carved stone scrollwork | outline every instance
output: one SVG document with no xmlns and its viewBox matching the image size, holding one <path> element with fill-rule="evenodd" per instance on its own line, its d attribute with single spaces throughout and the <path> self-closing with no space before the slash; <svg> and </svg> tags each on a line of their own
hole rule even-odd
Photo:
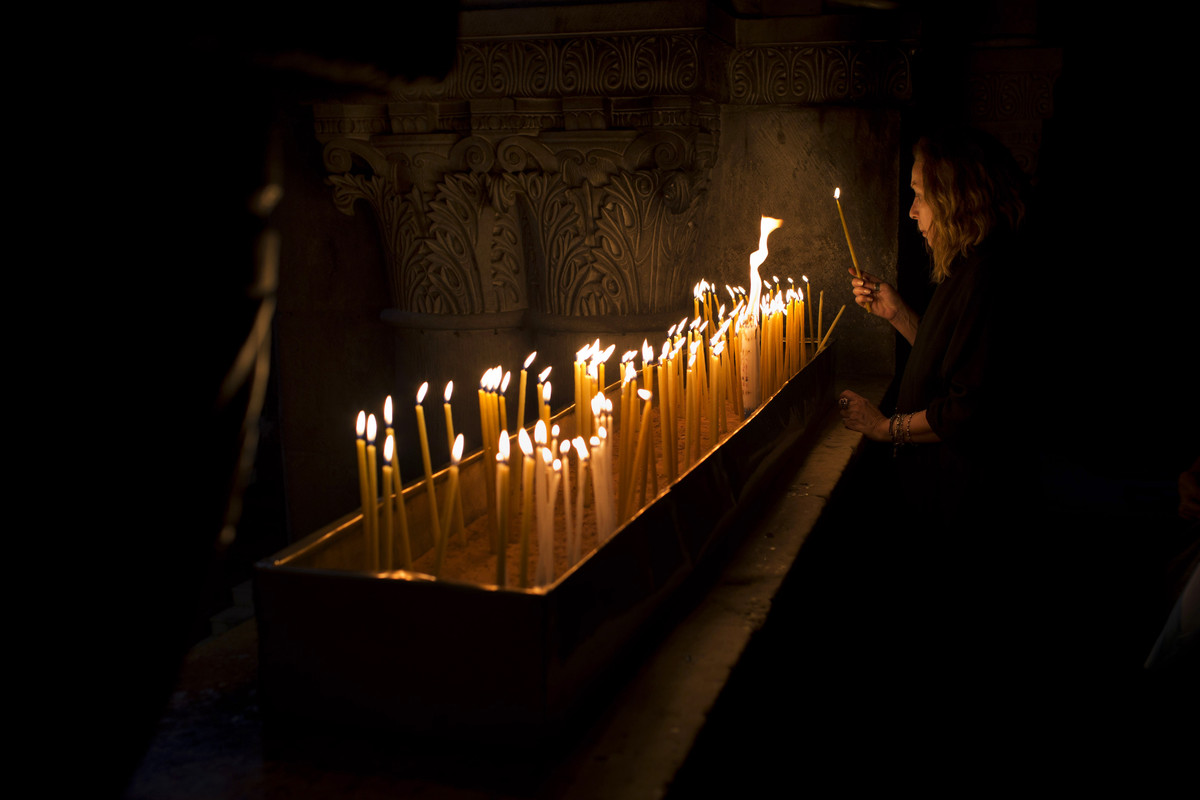
<svg viewBox="0 0 1200 800">
<path fill-rule="evenodd" d="M 799 45 L 744 48 L 733 53 L 727 65 L 730 101 L 741 104 L 797 103 L 819 103 L 869 100 L 887 102 L 907 99 L 911 95 L 910 72 L 911 53 L 907 48 L 895 45 Z"/>
<path fill-rule="evenodd" d="M 391 145 L 391 161 L 358 142 L 332 141 L 326 147 L 326 166 L 341 173 L 331 176 L 337 208 L 350 214 L 357 200 L 366 200 L 380 221 L 388 248 L 391 294 L 397 308 L 424 313 L 461 314 L 500 312 L 529 307 L 554 315 L 624 314 L 658 312 L 685 294 L 681 270 L 697 240 L 696 220 L 715 153 L 715 136 L 659 129 L 639 136 L 629 131 L 598 131 L 591 134 L 546 134 L 542 139 L 520 135 L 493 140 L 482 136 L 465 137 L 449 145 L 444 139 L 426 140 L 422 151 Z M 388 164 L 396 179 L 354 171 L 354 166 Z"/>
<path fill-rule="evenodd" d="M 700 213 L 717 149 L 718 98 L 743 103 L 891 102 L 909 97 L 909 51 L 898 45 L 855 43 L 732 48 L 698 29 L 537 39 L 480 39 L 460 42 L 456 68 L 440 84 L 406 87 L 384 105 L 317 106 L 314 115 L 338 209 L 349 214 L 362 199 L 376 212 L 386 245 L 392 300 L 400 311 L 440 314 L 479 314 L 531 309 L 551 315 L 635 315 L 672 309 L 687 293 Z"/>
<path fill-rule="evenodd" d="M 689 93 L 699 88 L 700 68 L 700 46 L 698 33 L 653 33 L 646 35 L 574 37 L 561 39 L 477 41 L 460 43 L 456 67 L 444 81 L 436 86 L 414 88 L 408 95 L 414 99 L 534 97 L 555 97 L 589 95 L 614 95 L 618 96 Z"/>
</svg>

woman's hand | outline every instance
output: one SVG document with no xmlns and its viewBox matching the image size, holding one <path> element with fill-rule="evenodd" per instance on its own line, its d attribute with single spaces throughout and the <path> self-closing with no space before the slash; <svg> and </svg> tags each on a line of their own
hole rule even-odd
<svg viewBox="0 0 1200 800">
<path fill-rule="evenodd" d="M 847 390 L 841 393 L 838 402 L 840 415 L 846 428 L 863 433 L 870 439 L 877 441 L 890 441 L 889 420 L 879 410 L 863 397 L 851 391 Z"/>
<path fill-rule="evenodd" d="M 862 279 L 855 277 L 852 281 L 853 291 L 856 303 L 865 308 L 870 305 L 870 313 L 891 322 L 905 305 L 894 288 L 877 276 L 864 272 Z M 851 275 L 857 275 L 852 267 L 848 269 Z"/>
<path fill-rule="evenodd" d="M 856 277 L 852 280 L 853 292 L 857 303 L 865 308 L 869 307 L 870 313 L 889 321 L 910 344 L 914 343 L 920 318 L 905 304 L 896 290 L 877 276 L 865 272 L 861 279 Z M 848 268 L 849 272 L 854 275 L 856 270 Z"/>
</svg>

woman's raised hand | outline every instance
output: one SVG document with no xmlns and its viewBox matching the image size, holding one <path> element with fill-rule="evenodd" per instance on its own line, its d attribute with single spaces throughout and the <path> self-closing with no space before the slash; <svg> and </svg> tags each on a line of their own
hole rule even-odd
<svg viewBox="0 0 1200 800">
<path fill-rule="evenodd" d="M 877 276 L 864 272 L 861 280 L 857 277 L 854 268 L 848 268 L 849 273 L 855 276 L 852 281 L 853 291 L 856 303 L 864 307 L 870 306 L 870 313 L 889 321 L 893 320 L 904 304 L 896 290 Z"/>
</svg>

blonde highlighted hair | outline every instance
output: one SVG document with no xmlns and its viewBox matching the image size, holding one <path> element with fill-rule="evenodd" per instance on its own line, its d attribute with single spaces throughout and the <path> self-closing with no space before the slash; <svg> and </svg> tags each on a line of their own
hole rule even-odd
<svg viewBox="0 0 1200 800">
<path fill-rule="evenodd" d="M 932 254 L 934 283 L 941 283 L 950 273 L 951 264 L 958 255 L 966 256 L 992 233 L 999 231 L 1015 232 L 1024 218 L 1025 206 L 1021 196 L 1024 177 L 1011 155 L 1000 143 L 978 131 L 964 130 L 920 139 L 914 147 L 914 160 L 920 163 L 925 201 L 930 207 L 932 215 L 927 245 Z"/>
</svg>

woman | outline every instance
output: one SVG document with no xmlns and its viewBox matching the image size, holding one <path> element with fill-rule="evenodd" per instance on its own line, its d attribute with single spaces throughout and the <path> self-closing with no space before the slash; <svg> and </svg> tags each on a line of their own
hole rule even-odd
<svg viewBox="0 0 1200 800">
<path fill-rule="evenodd" d="M 844 424 L 873 440 L 893 444 L 900 496 L 895 503 L 909 512 L 912 524 L 940 526 L 950 531 L 995 517 L 995 481 L 1007 471 L 1010 461 L 1004 451 L 1023 427 L 1014 416 L 1021 403 L 1013 395 L 1016 385 L 1011 348 L 1014 326 L 998 331 L 998 281 L 1020 287 L 1012 240 L 1025 214 L 1020 194 L 1021 174 L 1006 149 L 976 131 L 921 139 L 915 147 L 911 181 L 914 197 L 909 216 L 916 221 L 931 257 L 935 292 L 924 315 L 918 315 L 887 282 L 870 273 L 852 281 L 856 303 L 889 322 L 913 347 L 900 384 L 895 413 L 889 417 L 853 391 L 842 392 L 839 403 Z"/>
</svg>

